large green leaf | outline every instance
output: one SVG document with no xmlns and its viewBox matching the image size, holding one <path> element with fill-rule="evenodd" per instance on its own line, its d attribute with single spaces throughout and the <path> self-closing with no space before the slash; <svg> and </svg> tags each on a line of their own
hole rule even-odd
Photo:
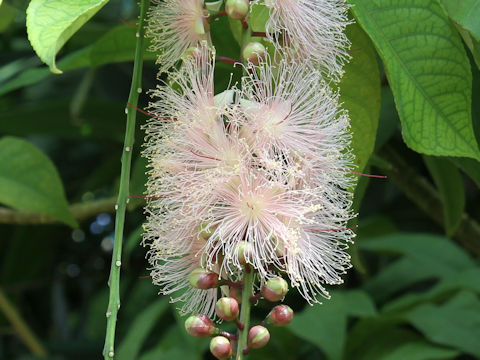
<svg viewBox="0 0 480 360">
<path fill-rule="evenodd" d="M 363 317 L 374 316 L 376 312 L 374 305 L 370 298 L 364 292 L 358 291 L 351 291 L 347 292 L 337 292 L 333 293 L 331 299 L 326 301 L 321 305 L 310 307 L 294 317 L 289 329 L 300 338 L 310 341 L 324 351 L 329 359 L 341 359 L 346 339 L 347 318 L 350 316 Z"/>
<path fill-rule="evenodd" d="M 12 137 L 5 137 L 0 140 L 0 202 L 19 210 L 48 215 L 75 227 L 77 224 L 69 209 L 61 180 L 54 166 L 47 156 L 27 141 Z"/>
<path fill-rule="evenodd" d="M 480 301 L 476 295 L 468 292 L 462 292 L 447 303 L 443 305 L 437 305 L 427 304 L 419 306 L 415 308 L 406 314 L 406 319 L 426 336 L 430 340 L 438 344 L 452 346 L 475 356 L 480 357 L 480 320 Z"/>
<path fill-rule="evenodd" d="M 405 142 L 415 151 L 430 155 L 462 156 L 480 159 L 480 152 L 474 135 L 471 111 L 471 94 L 472 78 L 469 61 L 460 38 L 439 4 L 436 0 L 374 0 L 370 1 L 350 0 L 354 7 L 352 8 L 359 22 L 373 41 L 385 65 L 387 76 L 393 92 L 402 125 L 402 132 Z"/>
<path fill-rule="evenodd" d="M 358 167 L 357 171 L 363 171 L 374 148 L 380 112 L 381 100 L 381 89 L 380 76 L 375 51 L 372 43 L 363 30 L 357 24 L 352 24 L 347 27 L 347 35 L 352 44 L 352 59 L 345 67 L 345 73 L 339 85 L 341 95 L 340 100 L 349 112 L 351 120 L 352 138 L 352 145 L 355 156 L 355 161 Z"/>
<path fill-rule="evenodd" d="M 465 195 L 463 182 L 463 178 L 457 168 L 450 161 L 438 157 L 424 156 L 425 163 L 434 181 L 442 199 L 443 205 L 443 210 L 444 222 L 447 236 L 451 237 L 456 231 L 459 225 L 465 209 Z"/>
</svg>

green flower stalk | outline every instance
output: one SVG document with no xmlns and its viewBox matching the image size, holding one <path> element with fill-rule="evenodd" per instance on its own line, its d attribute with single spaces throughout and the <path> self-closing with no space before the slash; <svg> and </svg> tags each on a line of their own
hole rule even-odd
<svg viewBox="0 0 480 360">
<path fill-rule="evenodd" d="M 138 26 L 136 48 L 135 53 L 133 74 L 128 103 L 132 108 L 126 107 L 125 111 L 127 118 L 124 146 L 121 159 L 121 171 L 119 191 L 116 205 L 115 206 L 116 212 L 114 244 L 109 281 L 110 292 L 109 295 L 109 302 L 106 314 L 107 320 L 107 325 L 105 343 L 103 351 L 104 359 L 109 360 L 113 359 L 115 355 L 115 332 L 117 320 L 117 315 L 120 308 L 120 270 L 122 263 L 122 245 L 126 207 L 129 199 L 129 185 L 132 153 L 134 138 L 136 118 L 136 111 L 133 109 L 137 106 L 139 94 L 141 93 L 141 82 L 143 61 L 144 41 L 144 24 L 147 11 L 149 4 L 149 0 L 141 0 L 140 11 L 140 21 Z"/>
</svg>

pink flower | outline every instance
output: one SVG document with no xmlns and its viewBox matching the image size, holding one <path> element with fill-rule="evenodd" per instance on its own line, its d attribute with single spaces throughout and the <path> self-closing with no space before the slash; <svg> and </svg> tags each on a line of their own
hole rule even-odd
<svg viewBox="0 0 480 360">
<path fill-rule="evenodd" d="M 351 185 L 351 178 L 337 171 L 340 169 L 344 171 L 352 167 L 352 156 L 344 150 L 350 145 L 349 120 L 348 114 L 340 108 L 338 100 L 339 94 L 330 90 L 329 86 L 323 81 L 319 71 L 307 65 L 299 65 L 285 59 L 280 61 L 275 67 L 268 57 L 265 62 L 257 66 L 252 66 L 242 84 L 243 93 L 241 103 L 244 116 L 240 123 L 241 128 L 240 133 L 252 147 L 254 152 L 264 163 L 264 167 L 274 172 L 283 171 L 289 178 L 305 181 L 316 186 L 333 181 L 345 188 Z"/>
<path fill-rule="evenodd" d="M 343 73 L 343 65 L 349 57 L 346 51 L 350 44 L 344 32 L 345 28 L 349 23 L 347 16 L 348 5 L 345 0 L 265 0 L 265 5 L 272 10 L 266 27 L 268 37 L 281 48 L 279 52 L 286 52 L 306 62 L 311 59 L 319 65 L 322 72 L 336 81 L 340 79 Z"/>
<path fill-rule="evenodd" d="M 157 60 L 161 71 L 167 71 L 174 63 L 180 59 L 188 48 L 196 45 L 203 40 L 209 39 L 209 27 L 207 18 L 204 8 L 204 0 L 153 0 L 156 6 L 152 6 L 149 15 L 147 31 L 147 36 L 151 37 L 153 43 L 152 50 L 160 53 Z"/>
</svg>

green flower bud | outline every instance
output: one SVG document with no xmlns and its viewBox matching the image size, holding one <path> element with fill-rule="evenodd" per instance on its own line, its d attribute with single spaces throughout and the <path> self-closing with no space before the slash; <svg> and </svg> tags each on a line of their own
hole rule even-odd
<svg viewBox="0 0 480 360">
<path fill-rule="evenodd" d="M 249 0 L 227 0 L 225 5 L 225 9 L 228 16 L 233 19 L 238 20 L 242 20 L 245 18 L 249 11 Z"/>
<path fill-rule="evenodd" d="M 213 323 L 206 315 L 202 314 L 199 314 L 188 317 L 185 322 L 185 326 L 186 330 L 190 335 L 201 338 L 210 336 L 216 333 L 217 330 Z"/>
<path fill-rule="evenodd" d="M 189 281 L 192 287 L 200 289 L 204 289 L 204 290 L 213 288 L 218 285 L 218 274 L 214 273 L 202 268 L 197 268 L 189 274 Z"/>
<path fill-rule="evenodd" d="M 285 305 L 278 305 L 273 308 L 267 316 L 265 321 L 267 325 L 280 326 L 284 326 L 290 323 L 293 318 L 294 314 L 293 310 L 289 306 Z"/>
<path fill-rule="evenodd" d="M 210 350 L 213 355 L 218 359 L 226 359 L 231 356 L 232 350 L 231 345 L 229 340 L 226 338 L 222 336 L 215 336 L 210 342 Z"/>
<path fill-rule="evenodd" d="M 221 297 L 217 302 L 215 307 L 215 311 L 217 315 L 224 320 L 228 321 L 232 321 L 237 318 L 239 313 L 239 309 L 238 302 L 234 298 L 228 297 Z"/>
<path fill-rule="evenodd" d="M 249 258 L 252 251 L 252 247 L 251 244 L 245 241 L 241 241 L 237 246 L 236 252 L 237 252 L 238 259 L 240 264 L 244 265 L 247 263 L 247 259 Z"/>
<path fill-rule="evenodd" d="M 264 58 L 266 55 L 266 50 L 264 46 L 260 43 L 258 42 L 248 42 L 244 47 L 242 51 L 242 55 L 244 59 L 251 63 L 255 65 L 258 65 L 261 58 Z"/>
<path fill-rule="evenodd" d="M 268 329 L 260 325 L 258 325 L 253 327 L 249 330 L 248 337 L 248 344 L 253 348 L 260 348 L 266 345 L 270 339 L 270 335 Z"/>
<path fill-rule="evenodd" d="M 269 279 L 266 283 L 261 290 L 263 297 L 267 300 L 273 302 L 282 300 L 288 291 L 288 283 L 281 277 L 276 277 L 278 278 Z"/>
</svg>

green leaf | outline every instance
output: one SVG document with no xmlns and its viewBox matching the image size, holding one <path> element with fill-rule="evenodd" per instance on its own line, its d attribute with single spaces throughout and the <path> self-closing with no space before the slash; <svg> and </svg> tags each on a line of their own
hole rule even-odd
<svg viewBox="0 0 480 360">
<path fill-rule="evenodd" d="M 358 291 L 351 291 L 347 292 L 337 292 L 333 293 L 330 300 L 325 301 L 322 305 L 318 305 L 306 308 L 302 313 L 296 314 L 292 322 L 288 327 L 294 334 L 303 339 L 310 341 L 324 351 L 328 359 L 341 359 L 346 339 L 347 318 L 350 316 L 363 317 L 374 316 L 376 312 L 374 305 L 370 298 L 364 292 Z"/>
<path fill-rule="evenodd" d="M 480 279 L 480 267 L 467 269 L 444 278 L 436 285 L 428 291 L 420 293 L 419 292 L 409 293 L 388 303 L 382 308 L 382 312 L 398 312 L 412 307 L 424 302 L 432 302 L 447 297 L 453 293 L 462 290 L 467 290 L 473 292 L 480 293 L 480 282 L 477 280 Z"/>
<path fill-rule="evenodd" d="M 376 0 L 370 1 L 350 0 L 354 12 L 360 24 L 367 32 L 377 48 L 385 66 L 388 79 L 392 89 L 402 125 L 402 132 L 405 142 L 415 151 L 430 155 L 462 156 L 480 159 L 480 152 L 473 131 L 471 108 L 471 96 L 472 77 L 469 61 L 460 38 L 437 2 L 430 0 Z"/>
<path fill-rule="evenodd" d="M 450 237 L 455 233 L 459 225 L 465 209 L 465 194 L 462 176 L 456 167 L 446 159 L 436 157 L 424 156 L 425 163 L 434 181 L 442 199 L 443 205 L 443 212 L 445 228 L 447 236 Z"/>
<path fill-rule="evenodd" d="M 115 357 L 120 360 L 127 360 L 136 359 L 144 342 L 159 319 L 165 312 L 169 308 L 169 304 L 167 298 L 161 298 L 154 301 L 151 305 L 141 312 L 138 315 L 129 327 L 129 330 L 125 338 L 121 343 Z"/>
<path fill-rule="evenodd" d="M 69 209 L 61 180 L 54 166 L 47 156 L 27 141 L 12 137 L 5 137 L 0 140 L 0 202 L 19 210 L 49 215 L 71 226 L 78 226 Z"/>
<path fill-rule="evenodd" d="M 382 270 L 365 285 L 365 290 L 374 295 L 377 300 L 383 300 L 403 289 L 416 283 L 427 280 L 445 278 L 475 266 L 474 262 L 459 248 L 452 242 L 442 237 L 424 234 L 405 234 L 398 233 L 391 235 L 383 236 L 358 243 L 359 248 L 365 250 L 403 254 L 404 256 Z"/>
<path fill-rule="evenodd" d="M 402 360 L 406 359 L 411 360 L 431 360 L 438 359 L 440 360 L 451 359 L 460 353 L 455 350 L 443 348 L 429 343 L 422 339 L 419 335 L 412 331 L 395 327 L 391 328 L 378 328 L 373 327 L 371 332 L 369 328 L 362 342 L 358 342 L 355 349 L 348 348 L 349 353 L 346 357 L 347 359 L 354 358 L 358 360 Z M 355 339 L 350 339 L 349 345 L 353 344 Z"/>
<path fill-rule="evenodd" d="M 381 87 L 380 76 L 374 48 L 372 43 L 363 30 L 357 24 L 352 24 L 347 27 L 346 33 L 352 44 L 352 49 L 359 50 L 352 52 L 352 60 L 345 67 L 345 73 L 339 85 L 340 91 L 340 101 L 344 103 L 344 108 L 348 110 L 351 118 L 352 144 L 355 156 L 355 161 L 358 167 L 356 171 L 362 172 L 367 164 L 368 160 L 374 149 L 380 112 L 381 100 Z"/>
<path fill-rule="evenodd" d="M 469 292 L 462 292 L 447 303 L 439 306 L 430 304 L 421 305 L 415 308 L 406 314 L 405 318 L 431 341 L 443 345 L 452 346 L 470 354 L 475 356 L 480 357 L 480 322 L 480 302 L 477 296 Z"/>
<path fill-rule="evenodd" d="M 406 359 L 411 360 L 426 360 L 424 359 L 433 360 L 443 360 L 456 358 L 459 354 L 459 352 L 455 350 L 445 348 L 436 346 L 428 343 L 424 341 L 419 341 L 415 342 L 409 342 L 395 348 L 391 352 L 385 356 L 380 359 L 385 360 L 402 360 Z"/>
<path fill-rule="evenodd" d="M 360 249 L 381 252 L 386 252 L 406 255 L 412 258 L 427 260 L 438 263 L 440 267 L 453 270 L 461 270 L 474 267 L 475 263 L 467 254 L 454 243 L 443 237 L 429 234 L 420 234 L 396 233 L 361 242 L 358 245 Z"/>
<path fill-rule="evenodd" d="M 27 9 L 27 18 L 26 22 L 28 37 L 31 44 L 38 56 L 49 66 L 51 71 L 58 74 L 63 72 L 55 65 L 55 56 L 62 47 L 75 32 L 81 27 L 98 11 L 109 1 L 107 0 L 81 0 L 77 1 L 61 0 L 32 0 Z"/>
<path fill-rule="evenodd" d="M 447 11 L 448 15 L 456 22 L 460 24 L 461 26 L 467 30 L 475 37 L 477 41 L 480 40 L 480 0 L 440 0 L 440 1 Z"/>
<path fill-rule="evenodd" d="M 465 158 L 450 158 L 450 160 L 466 174 L 476 183 L 479 188 L 480 186 L 480 162 L 477 161 L 473 159 Z"/>
</svg>

